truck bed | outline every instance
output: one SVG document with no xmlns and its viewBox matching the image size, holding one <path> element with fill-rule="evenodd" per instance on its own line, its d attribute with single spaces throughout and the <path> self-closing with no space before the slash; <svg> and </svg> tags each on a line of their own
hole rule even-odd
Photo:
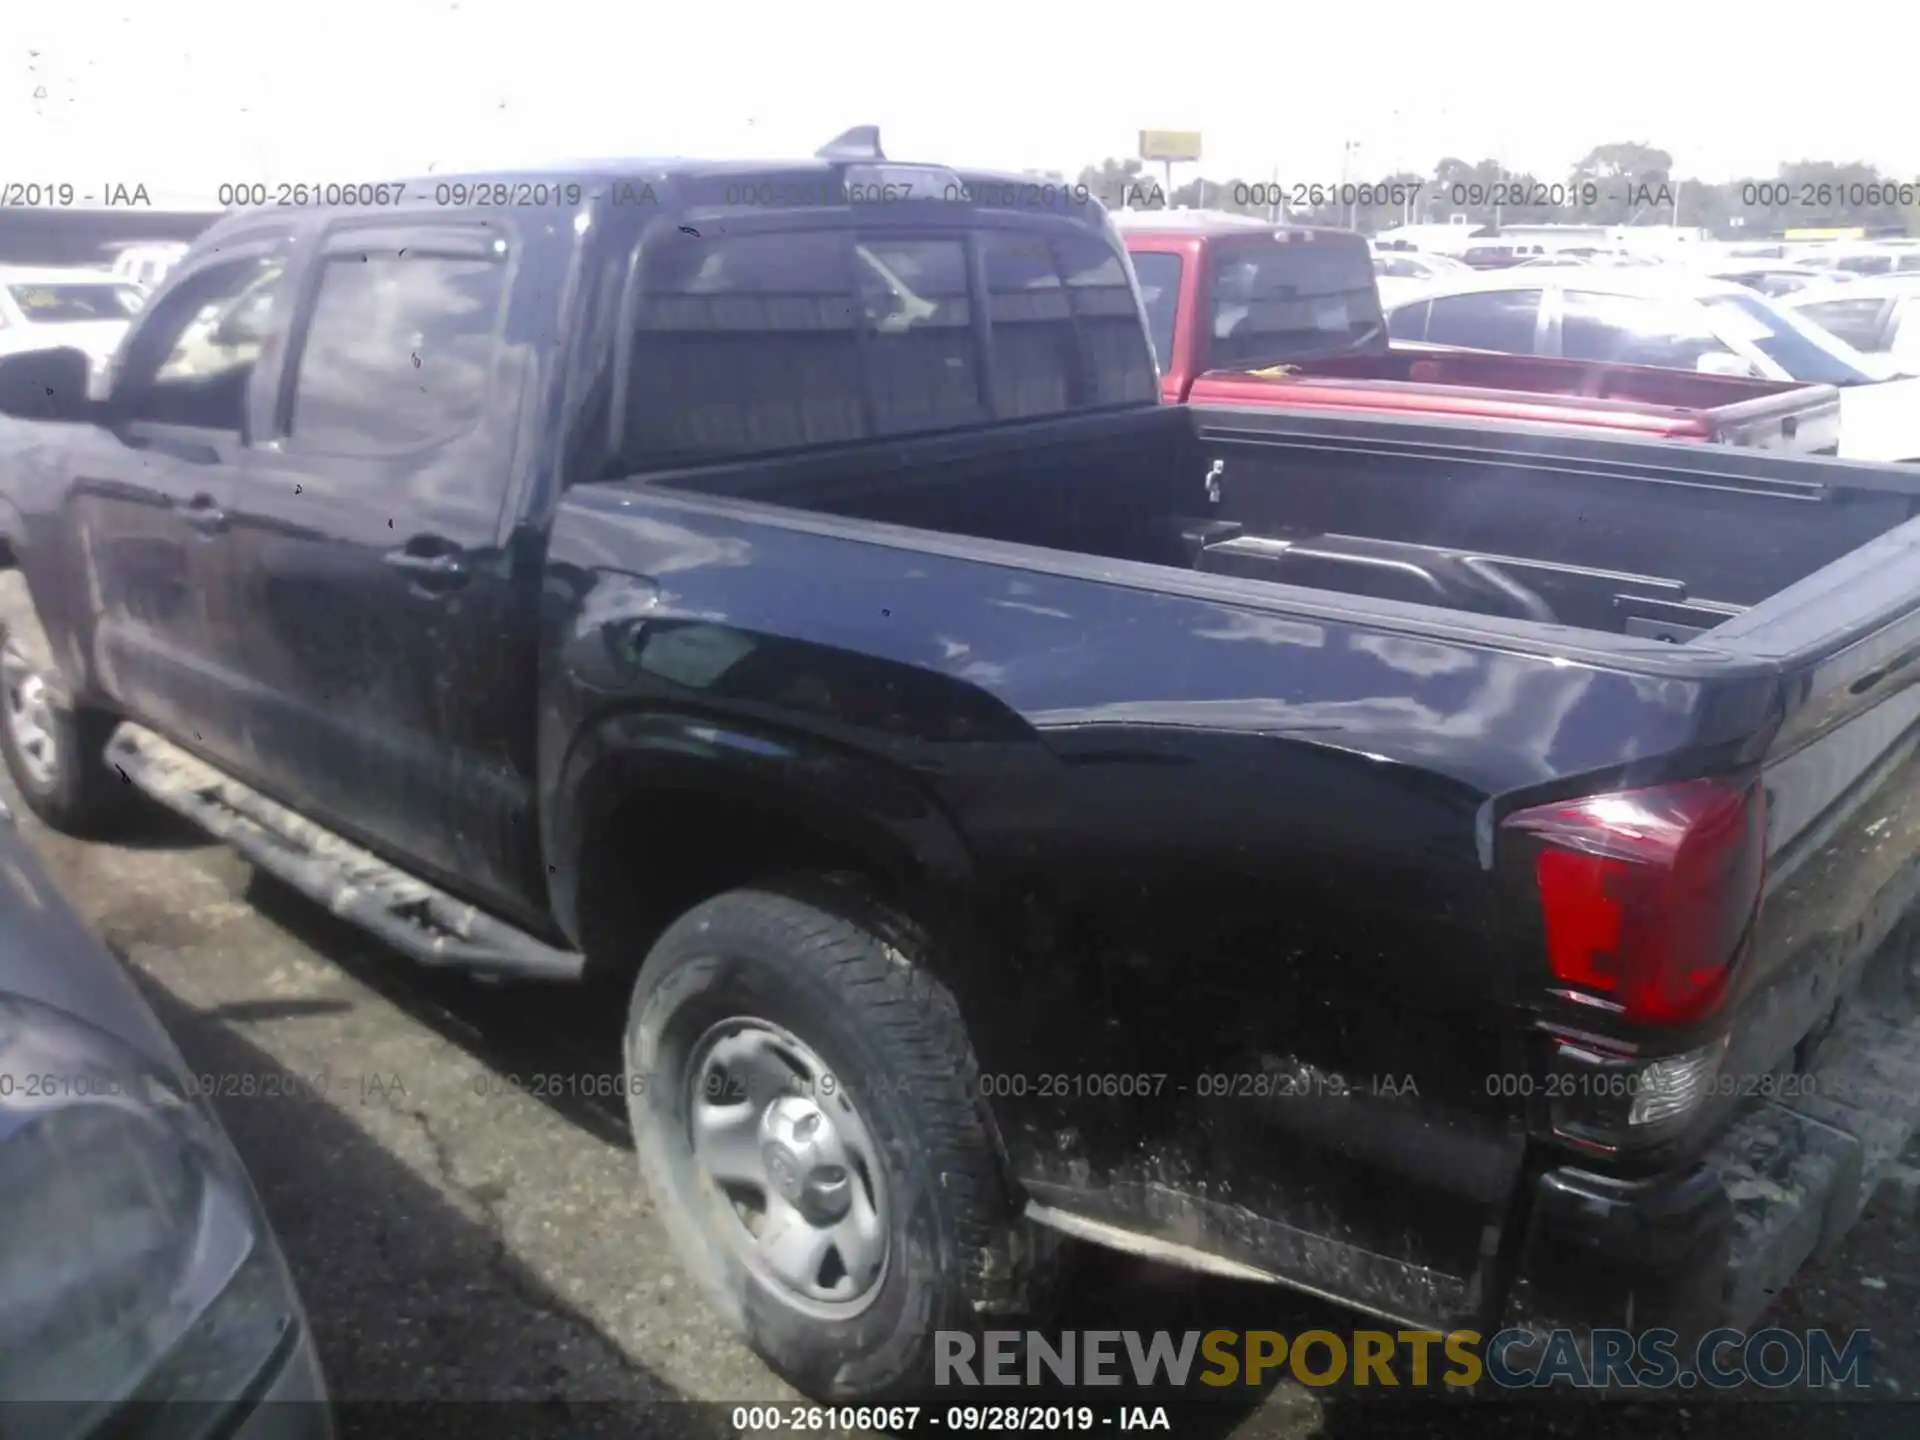
<svg viewBox="0 0 1920 1440">
<path fill-rule="evenodd" d="M 915 444 L 910 466 L 901 447 L 682 473 L 660 483 L 828 514 L 1321 591 L 1681 643 L 1734 618 L 1913 517 L 1920 479 L 1875 467 L 1776 458 L 1748 451 L 1624 443 L 1571 431 L 1494 433 L 1462 425 L 1273 411 L 1167 407 L 1160 411 Z"/>
<path fill-rule="evenodd" d="M 1196 378 L 1189 393 L 1194 405 L 1261 405 L 1466 416 L 1510 422 L 1594 426 L 1656 438 L 1697 440 L 1805 453 L 1835 453 L 1839 438 L 1841 401 L 1836 388 L 1619 364 L 1600 364 L 1542 356 L 1516 356 L 1401 343 L 1385 351 L 1313 359 L 1256 373 L 1212 372 Z"/>
<path fill-rule="evenodd" d="M 1803 1135 L 1743 1086 L 1809 1051 L 1920 882 L 1912 828 L 1897 823 L 1920 768 L 1917 477 L 1888 469 L 1740 451 L 1325 413 L 1169 407 L 623 480 L 570 493 L 554 536 L 555 572 L 590 590 L 563 662 L 581 677 L 557 716 L 594 716 L 622 683 L 687 712 L 674 745 L 724 749 L 762 785 L 818 744 L 816 811 L 841 790 L 880 794 L 938 873 L 978 873 L 964 893 L 994 959 L 954 970 L 961 1010 L 982 1016 L 982 1067 L 1010 1071 L 1037 1054 L 1059 1073 L 1418 1075 L 1418 1103 L 1315 1095 L 1313 1082 L 1264 1109 L 1178 1093 L 1159 1105 L 1012 1098 L 995 1108 L 1020 1185 L 1038 1206 L 1258 1269 L 1403 1323 L 1443 1328 L 1695 1314 L 1705 1300 L 1662 1290 L 1672 1274 L 1724 1288 L 1740 1316 L 1854 1214 L 1916 1120 L 1905 1102 L 1816 1115 L 1827 1171 L 1803 1174 Z M 1624 1163 L 1570 1150 L 1536 1111 L 1487 1087 L 1532 1043 L 1542 963 L 1503 928 L 1502 820 L 1530 805 L 1651 788 L 1758 765 L 1767 797 L 1765 922 L 1720 1027 L 1731 1085 L 1658 1158 L 1660 1184 L 1617 1184 Z M 1843 1044 L 1833 1067 L 1872 1068 L 1887 1048 Z M 1648 1054 L 1684 1050 L 1707 1036 L 1677 1032 Z"/>
</svg>

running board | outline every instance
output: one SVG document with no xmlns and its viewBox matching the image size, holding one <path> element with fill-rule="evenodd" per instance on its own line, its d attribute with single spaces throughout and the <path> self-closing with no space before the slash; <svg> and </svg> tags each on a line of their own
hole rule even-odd
<svg viewBox="0 0 1920 1440">
<path fill-rule="evenodd" d="M 559 949 L 424 882 L 268 798 L 143 727 L 124 722 L 107 745 L 107 760 L 156 802 L 196 823 L 259 867 L 423 964 L 545 980 L 578 981 L 585 963 L 581 953 Z"/>
</svg>

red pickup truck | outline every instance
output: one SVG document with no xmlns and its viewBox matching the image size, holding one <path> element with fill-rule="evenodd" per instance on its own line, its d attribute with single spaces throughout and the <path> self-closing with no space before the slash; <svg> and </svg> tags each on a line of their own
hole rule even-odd
<svg viewBox="0 0 1920 1440">
<path fill-rule="evenodd" d="M 1307 227 L 1276 227 L 1244 217 L 1175 211 L 1122 213 L 1115 217 L 1140 283 L 1167 402 L 1400 413 L 1632 432 L 1651 439 L 1688 440 L 1800 452 L 1835 453 L 1839 440 L 1840 398 L 1834 387 L 1684 371 L 1389 342 L 1366 241 L 1353 232 Z"/>
</svg>

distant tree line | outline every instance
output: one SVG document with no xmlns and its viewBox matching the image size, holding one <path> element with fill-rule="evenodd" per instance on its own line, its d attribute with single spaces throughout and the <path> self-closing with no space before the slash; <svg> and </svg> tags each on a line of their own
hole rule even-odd
<svg viewBox="0 0 1920 1440">
<path fill-rule="evenodd" d="M 1266 216 L 1280 203 L 1295 222 L 1347 226 L 1372 234 L 1406 223 L 1445 223 L 1462 214 L 1470 225 L 1564 223 L 1592 225 L 1667 224 L 1707 228 L 1723 238 L 1762 237 L 1797 228 L 1860 227 L 1875 232 L 1920 234 L 1920 177 L 1892 177 L 1865 163 L 1804 160 L 1782 163 L 1773 175 L 1719 183 L 1674 176 L 1671 153 L 1639 141 L 1597 145 L 1566 176 L 1546 177 L 1509 169 L 1496 160 L 1442 159 L 1428 176 L 1405 171 L 1379 177 L 1309 183 L 1283 173 L 1277 186 L 1268 178 L 1192 179 L 1166 191 L 1157 168 L 1136 159 L 1109 159 L 1083 169 L 1076 180 L 1113 208 L 1195 207 Z"/>
</svg>

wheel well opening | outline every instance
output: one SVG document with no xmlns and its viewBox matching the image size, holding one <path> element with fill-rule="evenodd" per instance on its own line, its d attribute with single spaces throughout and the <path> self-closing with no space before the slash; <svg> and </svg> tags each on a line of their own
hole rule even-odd
<svg viewBox="0 0 1920 1440">
<path fill-rule="evenodd" d="M 819 818 L 801 815 L 781 806 L 707 790 L 647 788 L 620 803 L 594 833 L 582 857 L 579 902 L 581 941 L 590 972 L 598 976 L 631 975 L 664 928 L 695 905 L 725 891 L 786 874 L 854 874 L 879 897 L 905 903 L 914 888 L 904 860 L 884 855 Z"/>
</svg>

